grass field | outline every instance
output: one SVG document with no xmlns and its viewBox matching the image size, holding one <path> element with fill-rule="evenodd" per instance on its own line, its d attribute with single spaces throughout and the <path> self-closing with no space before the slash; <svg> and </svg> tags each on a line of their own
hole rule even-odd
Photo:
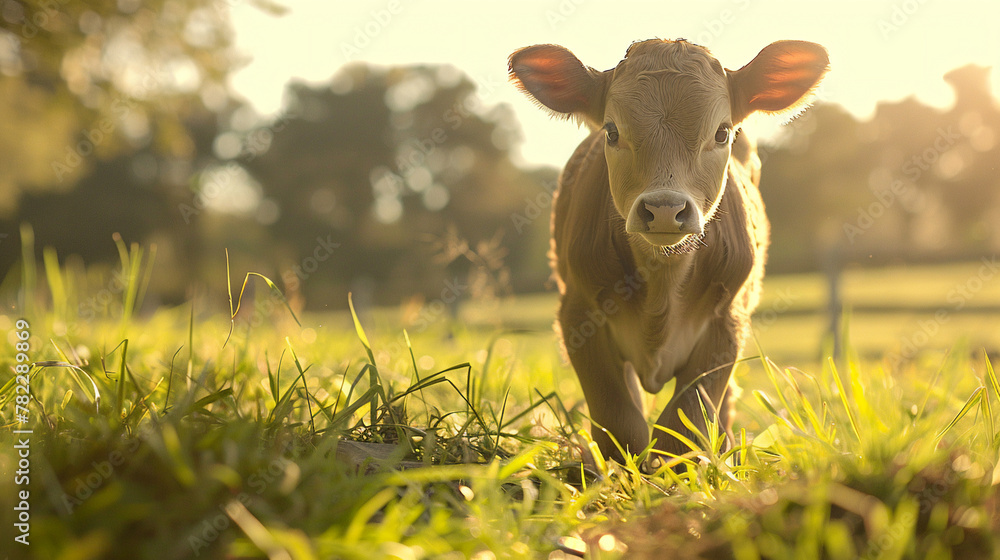
<svg viewBox="0 0 1000 560">
<path fill-rule="evenodd" d="M 10 558 L 360 558 L 759 558 L 990 558 L 1000 551 L 998 383 L 990 363 L 1000 345 L 993 306 L 1000 304 L 1000 283 L 985 264 L 847 272 L 842 280 L 849 345 L 842 360 L 824 360 L 826 287 L 818 275 L 770 278 L 755 322 L 756 344 L 735 373 L 743 393 L 738 405 L 737 447 L 724 453 L 721 441 L 700 438 L 672 469 L 644 475 L 633 463 L 582 470 L 579 449 L 587 444 L 582 398 L 572 370 L 562 363 L 550 327 L 556 303 L 553 294 L 465 304 L 456 319 L 432 301 L 422 309 L 363 309 L 357 324 L 350 312 L 293 317 L 258 277 L 258 312 L 245 306 L 236 318 L 186 305 L 136 317 L 149 267 L 141 250 L 121 248 L 125 281 L 85 291 L 51 260 L 21 277 L 27 296 L 0 315 L 0 331 L 7 333 L 0 382 L 0 537 Z M 93 316 L 71 312 L 87 302 L 106 301 Z M 874 313 L 863 310 L 904 304 L 915 311 Z M 649 401 L 651 408 L 667 403 L 669 388 Z"/>
</svg>

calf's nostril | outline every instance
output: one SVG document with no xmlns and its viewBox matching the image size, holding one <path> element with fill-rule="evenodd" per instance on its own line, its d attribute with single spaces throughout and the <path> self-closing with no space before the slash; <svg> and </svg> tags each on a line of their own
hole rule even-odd
<svg viewBox="0 0 1000 560">
<path fill-rule="evenodd" d="M 627 231 L 632 232 L 676 234 L 681 233 L 700 233 L 701 216 L 697 205 L 690 196 L 683 193 L 668 191 L 644 193 L 637 198 L 627 223 Z"/>
<path fill-rule="evenodd" d="M 640 219 L 642 224 L 645 225 L 648 231 L 650 224 L 655 218 L 653 212 L 648 208 L 646 203 L 644 203 L 639 205 L 637 214 Z"/>
<path fill-rule="evenodd" d="M 674 219 L 683 229 L 683 226 L 691 221 L 694 217 L 694 211 L 692 207 L 689 203 L 685 202 L 680 208 L 677 212 Z"/>
<path fill-rule="evenodd" d="M 663 230 L 667 231 L 682 227 L 681 214 L 687 209 L 688 205 L 685 201 L 673 201 L 658 199 L 644 200 L 639 209 L 639 216 L 647 227 L 647 230 L 654 230 L 656 231 Z"/>
</svg>

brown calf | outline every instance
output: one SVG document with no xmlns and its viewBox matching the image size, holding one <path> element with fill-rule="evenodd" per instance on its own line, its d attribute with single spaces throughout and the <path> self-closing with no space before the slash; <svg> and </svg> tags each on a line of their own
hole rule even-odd
<svg viewBox="0 0 1000 560">
<path fill-rule="evenodd" d="M 736 71 L 725 70 L 707 49 L 684 41 L 651 40 L 632 44 L 617 67 L 603 72 L 585 66 L 565 48 L 554 45 L 529 46 L 512 54 L 508 63 L 512 80 L 533 99 L 556 114 L 584 121 L 594 131 L 580 144 L 562 172 L 552 220 L 552 263 L 562 298 L 556 327 L 582 386 L 593 422 L 605 430 L 593 429 L 593 437 L 606 457 L 623 459 L 611 437 L 630 454 L 643 450 L 651 439 L 638 387 L 655 394 L 673 377 L 678 392 L 655 423 L 692 437 L 679 419 L 678 408 L 705 433 L 702 405 L 729 434 L 732 418 L 728 387 L 732 369 L 748 335 L 750 316 L 756 306 L 766 255 L 769 228 L 758 189 L 760 164 L 755 148 L 737 128 L 752 112 L 783 113 L 799 109 L 829 67 L 825 48 L 809 42 L 783 41 L 766 46 L 749 64 Z M 660 431 L 654 449 L 672 454 L 689 451 L 678 439 Z"/>
</svg>

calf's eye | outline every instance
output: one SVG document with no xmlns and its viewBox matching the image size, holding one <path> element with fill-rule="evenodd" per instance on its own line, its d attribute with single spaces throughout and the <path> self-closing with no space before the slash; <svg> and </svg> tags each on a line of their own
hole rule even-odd
<svg viewBox="0 0 1000 560">
<path fill-rule="evenodd" d="M 606 134 L 607 141 L 610 146 L 615 146 L 617 143 L 619 138 L 619 134 L 618 130 L 616 126 L 613 122 L 608 122 L 604 127 Z"/>
<path fill-rule="evenodd" d="M 731 138 L 732 130 L 729 126 L 724 124 L 720 126 L 716 132 L 714 137 L 715 141 L 719 144 L 723 144 L 729 142 L 730 138 Z"/>
</svg>

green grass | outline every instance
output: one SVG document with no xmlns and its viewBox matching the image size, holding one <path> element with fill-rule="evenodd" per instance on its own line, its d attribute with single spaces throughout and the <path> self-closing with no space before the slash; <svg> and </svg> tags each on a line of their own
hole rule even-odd
<svg viewBox="0 0 1000 560">
<path fill-rule="evenodd" d="M 912 358 L 891 366 L 883 356 L 926 316 L 849 316 L 853 345 L 842 363 L 821 359 L 824 319 L 818 314 L 776 312 L 781 290 L 793 290 L 791 309 L 813 309 L 824 301 L 822 279 L 806 276 L 770 279 L 761 310 L 775 309 L 775 320 L 758 315 L 757 339 L 769 359 L 750 357 L 739 365 L 738 444 L 731 452 L 702 437 L 676 468 L 645 475 L 633 464 L 582 470 L 579 449 L 587 444 L 582 398 L 572 370 L 562 363 L 550 328 L 556 301 L 551 295 L 465 306 L 457 321 L 433 312 L 420 322 L 398 309 L 362 310 L 359 321 L 350 313 L 293 316 L 257 277 L 258 313 L 244 300 L 235 321 L 199 302 L 137 318 L 153 255 L 120 245 L 125 282 L 87 288 L 49 257 L 23 277 L 33 287 L 16 307 L 0 315 L 0 331 L 10 333 L 0 355 L 5 373 L 0 379 L 0 495 L 6 505 L 16 496 L 15 401 L 15 321 L 24 315 L 31 324 L 31 388 L 30 547 L 16 544 L 12 506 L 0 511 L 2 549 L 29 558 L 559 558 L 584 547 L 588 558 L 984 558 L 998 555 L 999 407 L 997 379 L 979 346 L 997 349 L 996 332 L 980 333 L 962 322 L 988 320 L 954 313 Z M 929 308 L 948 305 L 947 291 L 976 268 L 905 270 L 869 283 L 861 271 L 845 276 L 845 295 L 877 301 L 892 297 Z M 107 293 L 112 303 L 86 319 L 70 311 Z M 382 459 L 356 463 L 346 440 L 363 442 Z M 992 302 L 997 290 L 987 282 L 973 303 Z M 647 399 L 651 407 L 664 406 L 670 392 Z M 924 288 L 893 288 L 886 277 L 910 286 L 924 282 Z"/>
</svg>

